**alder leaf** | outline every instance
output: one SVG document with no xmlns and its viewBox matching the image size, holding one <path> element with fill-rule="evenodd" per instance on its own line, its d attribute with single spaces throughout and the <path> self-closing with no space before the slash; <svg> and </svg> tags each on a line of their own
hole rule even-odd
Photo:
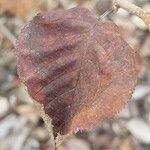
<svg viewBox="0 0 150 150">
<path fill-rule="evenodd" d="M 84 8 L 77 8 L 79 7 L 65 11 L 43 12 L 34 17 L 22 30 L 17 44 L 18 56 L 18 71 L 20 79 L 24 82 L 30 95 L 34 100 L 42 105 L 44 113 L 52 120 L 53 129 L 55 134 L 59 133 L 63 135 L 80 130 L 89 129 L 93 128 L 102 120 L 113 117 L 130 99 L 136 84 L 137 78 L 137 67 L 136 69 L 137 61 L 137 54 L 123 39 L 119 31 L 119 29 L 112 21 L 98 21 L 94 15 L 88 10 Z"/>
</svg>

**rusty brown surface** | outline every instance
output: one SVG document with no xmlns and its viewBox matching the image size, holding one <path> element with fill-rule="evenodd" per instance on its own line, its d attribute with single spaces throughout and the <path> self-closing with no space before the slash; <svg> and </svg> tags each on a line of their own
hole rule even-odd
<svg viewBox="0 0 150 150">
<path fill-rule="evenodd" d="M 75 8 L 65 11 L 58 11 L 46 13 L 40 13 L 30 22 L 23 28 L 19 37 L 17 49 L 18 49 L 18 72 L 20 78 L 25 84 L 31 97 L 35 100 L 43 104 L 45 113 L 51 118 L 55 133 L 67 134 L 69 132 L 86 129 L 90 129 L 95 126 L 101 121 L 105 119 L 110 118 L 122 108 L 130 99 L 137 80 L 136 59 L 135 52 L 123 39 L 117 26 L 112 21 L 98 21 L 94 15 L 88 10 L 84 8 Z"/>
</svg>

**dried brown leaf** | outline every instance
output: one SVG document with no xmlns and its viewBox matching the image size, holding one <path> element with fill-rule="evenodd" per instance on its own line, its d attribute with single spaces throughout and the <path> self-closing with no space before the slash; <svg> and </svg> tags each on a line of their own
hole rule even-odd
<svg viewBox="0 0 150 150">
<path fill-rule="evenodd" d="M 59 133 L 63 135 L 75 131 L 89 129 L 95 126 L 104 119 L 113 117 L 130 99 L 137 80 L 136 59 L 136 53 L 123 39 L 119 31 L 119 29 L 113 22 L 107 21 L 99 21 L 92 15 L 90 11 L 84 8 L 77 8 L 79 7 L 64 11 L 60 11 L 40 13 L 30 22 L 23 28 L 18 41 L 18 72 L 20 78 L 25 84 L 31 97 L 36 101 L 43 105 L 44 112 L 52 119 L 53 129 L 55 133 Z"/>
</svg>

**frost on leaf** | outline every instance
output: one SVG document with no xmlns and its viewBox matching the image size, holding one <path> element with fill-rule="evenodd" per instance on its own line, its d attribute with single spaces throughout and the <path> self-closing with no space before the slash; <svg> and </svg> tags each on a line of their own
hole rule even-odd
<svg viewBox="0 0 150 150">
<path fill-rule="evenodd" d="M 119 29 L 113 22 L 107 21 L 98 21 L 95 16 L 92 15 L 90 11 L 84 8 L 74 8 L 66 11 L 44 12 L 40 13 L 22 29 L 18 42 L 17 48 L 18 52 L 18 70 L 19 76 L 22 81 L 27 86 L 28 92 L 33 99 L 43 105 L 44 112 L 51 118 L 54 132 L 64 135 L 71 132 L 79 130 L 90 129 L 98 124 L 102 120 L 113 117 L 130 99 L 137 80 L 136 57 L 136 53 L 123 39 L 119 31 Z"/>
</svg>

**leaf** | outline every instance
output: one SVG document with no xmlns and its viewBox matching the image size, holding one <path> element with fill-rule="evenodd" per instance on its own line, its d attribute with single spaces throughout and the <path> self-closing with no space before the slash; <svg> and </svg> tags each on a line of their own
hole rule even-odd
<svg viewBox="0 0 150 150">
<path fill-rule="evenodd" d="M 119 29 L 113 22 L 107 21 L 98 21 L 95 16 L 92 15 L 90 11 L 84 8 L 78 8 L 78 7 L 66 11 L 44 12 L 37 15 L 23 28 L 19 37 L 17 48 L 18 50 L 18 71 L 20 79 L 24 82 L 27 87 L 28 92 L 33 99 L 42 105 L 43 110 L 48 117 L 47 119 L 52 119 L 53 128 L 55 135 L 58 133 L 64 135 L 71 132 L 75 132 L 79 130 L 90 129 L 96 126 L 102 120 L 113 117 L 130 99 L 137 80 L 136 55 L 135 51 L 124 41 L 119 31 Z"/>
</svg>

